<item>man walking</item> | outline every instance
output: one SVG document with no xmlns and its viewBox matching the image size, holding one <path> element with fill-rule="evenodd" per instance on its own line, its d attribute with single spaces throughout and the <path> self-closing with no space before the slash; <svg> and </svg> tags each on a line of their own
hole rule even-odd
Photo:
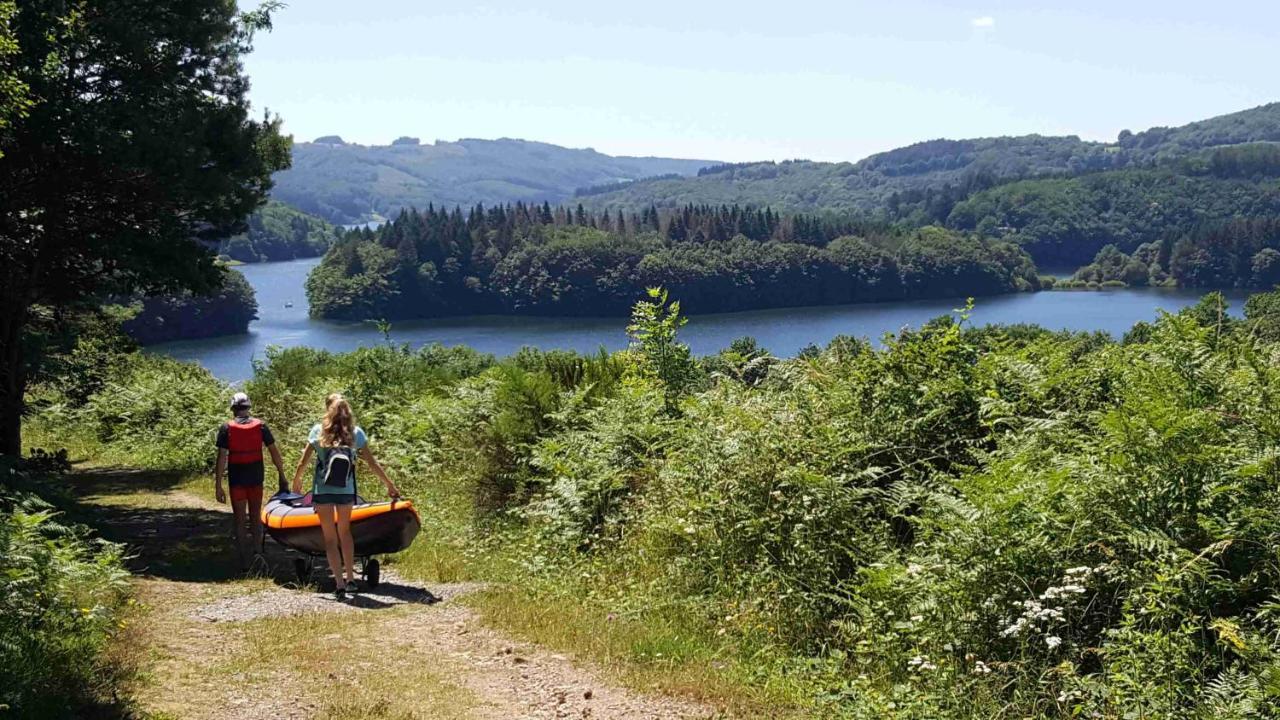
<svg viewBox="0 0 1280 720">
<path fill-rule="evenodd" d="M 228 502 L 223 486 L 223 476 L 227 476 L 234 519 L 234 534 L 241 571 L 248 570 L 250 559 L 257 557 L 263 541 L 263 529 L 260 516 L 264 479 L 264 465 L 263 448 L 267 449 L 278 474 L 279 490 L 284 493 L 287 489 L 283 460 L 270 431 L 264 423 L 250 414 L 251 404 L 249 397 L 241 391 L 233 395 L 230 408 L 234 417 L 219 428 L 216 441 L 218 453 L 215 475 L 215 498 L 218 503 Z"/>
</svg>

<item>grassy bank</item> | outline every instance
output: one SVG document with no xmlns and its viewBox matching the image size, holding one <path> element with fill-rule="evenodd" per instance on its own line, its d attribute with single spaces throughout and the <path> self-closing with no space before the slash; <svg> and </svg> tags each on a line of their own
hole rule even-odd
<svg viewBox="0 0 1280 720">
<path fill-rule="evenodd" d="M 746 713 L 878 717 L 1265 717 L 1279 711 L 1273 678 L 1280 661 L 1274 599 L 1279 596 L 1276 396 L 1280 299 L 1264 294 L 1249 301 L 1243 321 L 1225 315 L 1219 298 L 1136 327 L 1123 340 L 1018 327 L 975 330 L 953 317 L 887 339 L 882 350 L 844 337 L 793 360 L 777 360 L 747 340 L 709 358 L 692 358 L 678 340 L 679 316 L 656 300 L 637 308 L 630 351 L 594 356 L 527 351 L 501 361 L 464 349 L 379 347 L 338 355 L 305 349 L 272 352 L 245 387 L 294 460 L 327 392 L 343 390 L 402 488 L 421 501 L 426 531 L 398 561 L 401 571 L 441 580 L 484 579 L 499 585 L 473 601 L 492 623 L 562 650 L 596 658 L 629 682 L 717 700 Z M 204 470 L 229 390 L 197 368 L 161 358 L 132 356 L 104 360 L 98 388 L 50 383 L 38 390 L 33 435 L 128 465 Z"/>
</svg>

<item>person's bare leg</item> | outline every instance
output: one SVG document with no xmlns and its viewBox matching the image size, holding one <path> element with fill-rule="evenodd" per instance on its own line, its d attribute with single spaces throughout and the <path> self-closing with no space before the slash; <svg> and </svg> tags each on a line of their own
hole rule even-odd
<svg viewBox="0 0 1280 720">
<path fill-rule="evenodd" d="M 234 536 L 237 554 L 241 571 L 248 569 L 248 560 L 252 557 L 251 550 L 248 546 L 249 541 L 247 527 L 246 528 L 247 500 L 232 500 Z"/>
<path fill-rule="evenodd" d="M 321 504 L 315 506 L 315 511 L 320 519 L 325 548 L 326 558 L 332 574 L 339 589 L 345 588 L 345 582 L 343 578 L 337 530 L 335 523 L 334 505 Z"/>
<path fill-rule="evenodd" d="M 350 519 L 353 506 L 348 504 L 335 506 L 337 517 L 337 528 L 340 541 L 346 581 L 350 582 L 354 580 L 354 543 L 350 525 Z"/>
<path fill-rule="evenodd" d="M 252 554 L 260 553 L 263 547 L 263 536 L 264 530 L 261 518 L 261 511 L 262 499 L 259 497 L 250 497 L 248 501 L 247 515 L 252 543 Z"/>
</svg>

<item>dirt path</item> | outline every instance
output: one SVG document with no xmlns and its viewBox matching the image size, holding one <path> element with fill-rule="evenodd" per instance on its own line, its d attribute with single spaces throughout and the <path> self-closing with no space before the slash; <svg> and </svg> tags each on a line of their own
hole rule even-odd
<svg viewBox="0 0 1280 720">
<path fill-rule="evenodd" d="M 134 692 L 143 711 L 161 718 L 254 720 L 319 717 L 330 719 L 523 718 L 706 718 L 718 715 L 713 709 L 666 698 L 645 696 L 605 681 L 600 671 L 487 628 L 458 598 L 481 588 L 475 584 L 427 585 L 409 582 L 386 569 L 382 585 L 345 602 L 295 582 L 291 560 L 268 540 L 268 569 L 258 577 L 242 578 L 227 549 L 230 513 L 177 487 L 172 476 L 130 472 L 78 473 L 72 480 L 82 520 L 100 528 L 104 536 L 132 547 L 141 608 L 126 649 L 143 672 Z"/>
</svg>

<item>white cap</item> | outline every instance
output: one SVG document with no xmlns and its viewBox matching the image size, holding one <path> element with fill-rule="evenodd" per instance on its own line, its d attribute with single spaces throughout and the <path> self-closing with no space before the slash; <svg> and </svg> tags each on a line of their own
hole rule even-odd
<svg viewBox="0 0 1280 720">
<path fill-rule="evenodd" d="M 237 392 L 232 397 L 230 404 L 232 408 L 248 408 L 252 405 L 249 396 L 243 392 Z"/>
</svg>

